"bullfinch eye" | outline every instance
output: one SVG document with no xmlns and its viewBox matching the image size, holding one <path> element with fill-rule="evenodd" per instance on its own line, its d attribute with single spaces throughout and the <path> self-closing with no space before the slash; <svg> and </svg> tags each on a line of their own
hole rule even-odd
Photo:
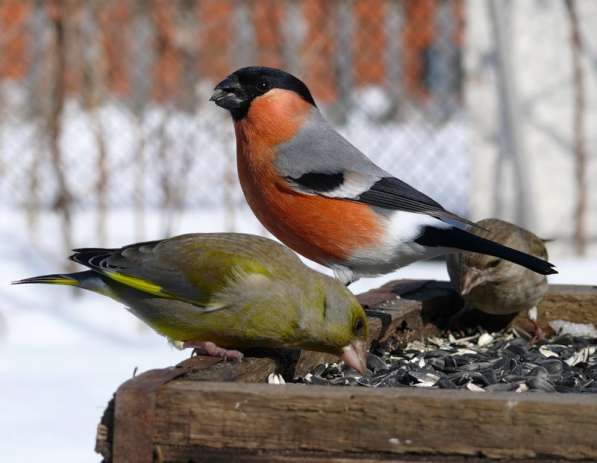
<svg viewBox="0 0 597 463">
<path fill-rule="evenodd" d="M 261 81 L 258 83 L 258 87 L 260 91 L 264 92 L 268 90 L 269 88 L 269 83 L 266 81 Z"/>
</svg>

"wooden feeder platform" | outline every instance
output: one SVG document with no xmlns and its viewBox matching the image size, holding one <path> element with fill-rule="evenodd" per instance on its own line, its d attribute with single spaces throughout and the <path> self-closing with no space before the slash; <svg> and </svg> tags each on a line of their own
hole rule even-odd
<svg viewBox="0 0 597 463">
<path fill-rule="evenodd" d="M 597 396 L 590 394 L 530 393 L 485 393 L 457 390 L 308 386 L 300 384 L 270 385 L 265 381 L 272 372 L 288 376 L 303 375 L 317 364 L 333 359 L 325 354 L 304 351 L 269 353 L 247 357 L 239 364 L 206 357 L 193 357 L 173 367 L 145 372 L 122 384 L 108 405 L 98 427 L 96 451 L 104 457 L 104 462 L 309 462 L 347 463 L 380 461 L 437 463 L 444 462 L 481 462 L 496 459 L 506 462 L 530 462 L 597 461 Z M 393 346 L 438 333 L 450 316 L 460 308 L 461 301 L 446 282 L 399 280 L 360 295 L 359 299 L 367 311 L 370 321 L 370 342 Z M 539 308 L 539 324 L 548 329 L 547 321 L 560 319 L 597 325 L 597 287 L 553 285 Z M 472 312 L 472 322 L 497 330 L 510 324 L 526 327 L 529 322 L 524 313 L 514 317 L 487 317 Z"/>
</svg>

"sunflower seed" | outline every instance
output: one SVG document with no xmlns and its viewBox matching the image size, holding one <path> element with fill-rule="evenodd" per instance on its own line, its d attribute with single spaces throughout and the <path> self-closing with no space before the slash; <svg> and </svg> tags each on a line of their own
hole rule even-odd
<svg viewBox="0 0 597 463">
<path fill-rule="evenodd" d="M 466 389 L 476 392 L 485 392 L 485 390 L 481 387 L 471 382 L 470 382 L 466 384 Z"/>
<path fill-rule="evenodd" d="M 557 336 L 538 345 L 529 345 L 527 338 L 518 337 L 514 331 L 495 333 L 480 333 L 462 338 L 457 338 L 451 333 L 444 337 L 430 337 L 426 343 L 417 340 L 388 352 L 379 349 L 368 355 L 367 364 L 369 371 L 362 375 L 342 364 L 333 363 L 318 365 L 310 374 L 296 380 L 308 384 L 345 385 L 356 385 L 364 387 L 413 387 L 474 390 L 492 392 L 507 391 L 578 392 L 597 393 L 597 339 L 574 337 L 570 335 Z"/>
</svg>

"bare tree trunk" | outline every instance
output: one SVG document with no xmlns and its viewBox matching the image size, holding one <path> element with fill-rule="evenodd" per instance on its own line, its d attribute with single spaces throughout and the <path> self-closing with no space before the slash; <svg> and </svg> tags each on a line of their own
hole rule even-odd
<svg viewBox="0 0 597 463">
<path fill-rule="evenodd" d="M 257 47 L 255 33 L 251 17 L 250 4 L 244 0 L 236 0 L 234 5 L 232 22 L 234 30 L 233 38 L 234 42 L 232 49 L 234 64 L 235 67 L 240 67 L 252 65 L 257 61 L 256 53 Z"/>
<path fill-rule="evenodd" d="M 62 236 L 65 249 L 72 249 L 72 216 L 71 212 L 72 196 L 68 188 L 64 168 L 65 170 L 60 144 L 60 139 L 62 132 L 62 120 L 66 89 L 65 84 L 66 59 L 67 55 L 65 35 L 65 21 L 66 11 L 61 2 L 53 3 L 51 18 L 54 35 L 54 48 L 53 52 L 54 64 L 50 95 L 51 101 L 47 124 L 47 133 L 52 167 L 57 185 L 57 194 L 53 207 L 60 213 L 62 221 Z"/>
<path fill-rule="evenodd" d="M 225 210 L 225 231 L 230 232 L 234 232 L 237 230 L 236 221 L 236 208 L 234 202 L 234 193 L 236 190 L 238 181 L 236 172 L 234 167 L 235 163 L 235 159 L 230 159 L 230 162 L 227 163 L 223 178 L 223 202 Z M 262 224 L 262 234 L 267 234 L 267 231 Z"/>
<path fill-rule="evenodd" d="M 570 42 L 571 46 L 574 92 L 574 120 L 573 124 L 575 160 L 575 172 L 577 192 L 575 212 L 575 250 L 578 255 L 585 255 L 587 243 L 586 224 L 587 196 L 587 180 L 586 176 L 587 160 L 584 132 L 585 118 L 585 83 L 581 60 L 583 52 L 583 44 L 581 38 L 579 23 L 576 7 L 576 2 L 572 0 L 565 0 L 566 7 L 570 23 Z"/>
<path fill-rule="evenodd" d="M 162 193 L 161 215 L 161 223 L 160 230 L 161 236 L 166 237 L 171 235 L 173 218 L 173 205 L 175 201 L 175 184 L 176 180 L 173 167 L 169 156 L 172 146 L 168 131 L 168 127 L 173 115 L 175 109 L 171 108 L 164 108 L 164 113 L 157 131 L 157 159 L 160 165 L 160 181 Z"/>
<path fill-rule="evenodd" d="M 334 4 L 335 12 L 336 38 L 337 37 L 335 56 L 336 60 L 335 66 L 338 89 L 338 97 L 337 106 L 331 114 L 335 123 L 342 125 L 346 124 L 347 114 L 351 107 L 351 99 L 353 87 L 353 55 L 352 46 L 353 42 L 352 38 L 353 18 L 353 0 L 339 0 Z"/>
<path fill-rule="evenodd" d="M 512 51 L 511 22 L 512 9 L 511 2 L 492 0 L 488 0 L 487 4 L 490 23 L 492 31 L 496 53 L 497 71 L 497 85 L 499 120 L 499 142 L 500 150 L 498 163 L 508 160 L 514 180 L 515 198 L 514 211 L 515 223 L 527 228 L 533 228 L 534 217 L 530 192 L 528 169 L 524 152 L 523 133 L 523 126 L 520 119 L 519 103 L 515 78 L 515 71 L 511 57 Z M 495 188 L 499 190 L 503 186 L 498 183 L 500 179 L 496 178 Z M 498 166 L 496 173 L 502 172 L 503 166 Z M 501 199 L 501 194 L 497 194 L 496 198 Z"/>
<path fill-rule="evenodd" d="M 285 68 L 292 74 L 300 74 L 300 61 L 299 59 L 301 46 L 303 41 L 303 35 L 302 31 L 306 28 L 304 22 L 299 4 L 297 0 L 289 0 L 286 4 L 284 10 L 285 19 L 282 23 L 283 40 L 282 47 L 282 55 Z"/>
<path fill-rule="evenodd" d="M 198 80 L 198 68 L 197 64 L 199 61 L 199 33 L 196 8 L 196 4 L 194 1 L 184 2 L 176 4 L 175 25 L 177 32 L 175 35 L 175 45 L 179 53 L 183 69 L 179 76 L 179 87 L 176 92 L 177 94 L 176 102 L 178 107 L 182 108 L 186 113 L 191 114 L 195 111 L 198 102 L 197 93 L 195 87 Z"/>
<path fill-rule="evenodd" d="M 95 191 L 97 198 L 97 223 L 98 241 L 100 245 L 105 245 L 108 239 L 107 215 L 108 211 L 108 196 L 107 192 L 108 180 L 108 161 L 106 141 L 99 111 L 105 93 L 104 88 L 105 64 L 103 58 L 97 21 L 100 13 L 101 4 L 94 2 L 84 4 L 82 29 L 84 36 L 84 75 L 86 104 L 96 144 L 97 154 Z"/>
<path fill-rule="evenodd" d="M 134 45 L 130 51 L 131 55 L 132 111 L 135 117 L 137 146 L 133 161 L 134 165 L 134 181 L 133 202 L 135 222 L 135 239 L 139 241 L 144 240 L 146 225 L 145 214 L 146 148 L 145 117 L 146 105 L 149 100 L 152 85 L 151 72 L 154 56 L 152 52 L 155 31 L 149 13 L 152 3 L 141 0 L 136 0 L 130 31 L 131 32 L 129 42 Z"/>
<path fill-rule="evenodd" d="M 401 41 L 404 18 L 404 6 L 402 1 L 398 0 L 389 0 L 386 10 L 385 24 L 386 40 L 385 56 L 386 78 L 386 89 L 390 99 L 391 103 L 387 116 L 388 119 L 398 119 L 404 108 L 402 106 L 406 101 L 406 94 L 403 87 L 403 59 L 401 50 L 404 45 Z"/>
<path fill-rule="evenodd" d="M 91 118 L 97 149 L 97 180 L 95 185 L 95 189 L 97 197 L 97 222 L 98 240 L 101 245 L 106 245 L 108 238 L 108 229 L 107 225 L 108 215 L 108 194 L 107 190 L 109 174 L 107 164 L 107 148 L 103 129 L 97 107 L 91 109 Z"/>
<path fill-rule="evenodd" d="M 431 51 L 432 55 L 430 61 L 430 81 L 433 104 L 431 117 L 435 123 L 443 124 L 448 120 L 454 111 L 456 106 L 454 99 L 456 84 L 455 84 L 457 65 L 456 59 L 457 53 L 456 47 L 452 40 L 456 23 L 453 11 L 453 3 L 448 0 L 442 0 L 438 3 L 435 21 L 436 34 Z"/>
<path fill-rule="evenodd" d="M 144 117 L 140 112 L 135 119 L 136 123 L 136 138 L 137 142 L 135 156 L 134 154 L 135 175 L 133 196 L 135 238 L 138 242 L 144 239 L 146 227 L 145 214 L 145 174 L 146 170 L 145 166 L 146 156 L 146 139 L 144 129 Z"/>
<path fill-rule="evenodd" d="M 28 226 L 33 241 L 37 241 L 37 230 L 40 206 L 39 190 L 40 182 L 40 167 L 45 154 L 42 141 L 44 137 L 39 134 L 44 131 L 40 123 L 40 115 L 46 114 L 47 96 L 43 89 L 45 35 L 48 25 L 47 18 L 42 0 L 36 0 L 29 18 L 28 28 L 30 36 L 28 43 L 29 64 L 27 74 L 27 119 L 35 121 L 34 151 L 28 171 L 28 198 L 25 205 Z"/>
<path fill-rule="evenodd" d="M 175 19 L 178 32 L 175 43 L 180 54 L 183 70 L 179 77 L 179 89 L 176 95 L 176 110 L 181 109 L 189 116 L 193 115 L 196 110 L 198 101 L 197 94 L 195 87 L 198 80 L 199 46 L 198 47 L 199 30 L 196 9 L 198 3 L 191 1 L 177 4 Z M 185 132 L 185 140 L 177 139 L 181 152 L 172 153 L 171 135 L 167 134 L 169 144 L 165 146 L 164 157 L 171 166 L 168 170 L 168 175 L 170 199 L 167 211 L 163 211 L 167 218 L 164 226 L 169 237 L 177 228 L 180 216 L 185 206 L 185 194 L 187 190 L 188 183 L 195 157 L 195 148 L 191 137 Z M 180 163 L 174 162 L 180 158 Z"/>
</svg>

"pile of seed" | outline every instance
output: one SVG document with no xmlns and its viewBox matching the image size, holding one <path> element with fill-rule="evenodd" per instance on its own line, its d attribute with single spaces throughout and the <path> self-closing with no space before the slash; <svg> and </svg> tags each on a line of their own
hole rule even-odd
<svg viewBox="0 0 597 463">
<path fill-rule="evenodd" d="M 473 391 L 509 391 L 576 392 L 597 393 L 597 339 L 566 336 L 555 337 L 536 345 L 530 345 L 527 339 L 517 336 L 514 331 L 494 334 L 484 333 L 457 339 L 451 333 L 444 337 L 430 337 L 426 343 L 415 341 L 402 348 L 391 351 L 378 351 L 368 355 L 368 373 L 361 375 L 341 364 L 332 363 L 320 365 L 299 381 L 309 384 L 326 385 L 358 385 L 368 387 L 414 387 L 452 389 L 467 389 Z"/>
</svg>

